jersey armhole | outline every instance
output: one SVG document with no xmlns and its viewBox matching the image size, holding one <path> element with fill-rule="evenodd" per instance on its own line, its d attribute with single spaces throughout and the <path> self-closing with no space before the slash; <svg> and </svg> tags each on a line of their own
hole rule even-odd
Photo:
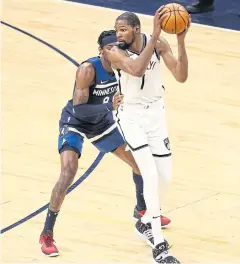
<svg viewBox="0 0 240 264">
<path fill-rule="evenodd" d="M 91 85 L 90 87 L 89 85 L 89 91 L 90 89 L 90 88 L 94 86 L 96 83 L 96 69 L 93 63 L 87 60 L 83 61 L 80 65 L 81 65 L 86 62 L 90 63 L 92 66 L 94 70 L 94 79 L 92 84 Z M 75 79 L 73 92 L 72 96 L 73 98 L 74 94 L 76 87 L 76 79 Z"/>
<path fill-rule="evenodd" d="M 159 61 L 160 61 L 160 57 L 159 52 L 158 54 L 156 47 L 154 50 L 156 56 Z"/>
<path fill-rule="evenodd" d="M 156 46 L 154 49 L 154 52 L 158 60 L 160 61 L 160 56 L 158 52 L 157 51 Z M 151 34 L 150 37 L 152 36 Z"/>
</svg>

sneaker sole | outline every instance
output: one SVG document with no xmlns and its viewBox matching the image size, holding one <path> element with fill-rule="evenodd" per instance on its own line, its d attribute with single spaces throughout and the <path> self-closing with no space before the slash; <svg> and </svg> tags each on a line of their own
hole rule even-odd
<svg viewBox="0 0 240 264">
<path fill-rule="evenodd" d="M 164 263 L 164 259 L 162 260 L 163 262 L 157 262 L 154 258 L 153 260 L 153 264 L 166 263 L 171 263 L 173 262 L 165 262 Z M 173 263 L 177 264 L 176 262 Z M 178 263 L 180 264 L 180 262 Z M 165 260 L 166 261 L 166 258 Z"/>
<path fill-rule="evenodd" d="M 154 245 L 142 234 L 135 228 L 135 232 L 141 237 L 141 239 L 145 241 L 148 245 L 149 246 L 152 248 L 154 248 Z"/>
<path fill-rule="evenodd" d="M 43 255 L 49 257 L 55 257 L 59 256 L 59 253 L 56 253 L 46 254 L 42 252 Z"/>
<path fill-rule="evenodd" d="M 153 260 L 153 264 L 159 264 L 161 262 L 155 262 L 157 261 Z"/>
</svg>

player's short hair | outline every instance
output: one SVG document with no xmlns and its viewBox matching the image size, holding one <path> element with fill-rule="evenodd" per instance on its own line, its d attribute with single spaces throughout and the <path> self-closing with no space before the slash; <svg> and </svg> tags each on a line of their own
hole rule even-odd
<svg viewBox="0 0 240 264">
<path fill-rule="evenodd" d="M 140 20 L 138 16 L 134 13 L 130 12 L 125 12 L 122 14 L 118 17 L 117 17 L 116 21 L 121 20 L 126 20 L 129 26 L 130 24 L 133 27 L 137 26 L 141 26 Z"/>
<path fill-rule="evenodd" d="M 117 40 L 115 39 L 116 35 L 116 31 L 114 30 L 106 30 L 108 31 L 104 31 L 99 35 L 98 40 L 97 42 L 100 47 L 103 48 L 106 43 L 105 43 L 104 39 L 106 39 L 108 37 L 112 37 L 113 42 Z M 111 38 L 108 39 L 111 40 Z"/>
</svg>

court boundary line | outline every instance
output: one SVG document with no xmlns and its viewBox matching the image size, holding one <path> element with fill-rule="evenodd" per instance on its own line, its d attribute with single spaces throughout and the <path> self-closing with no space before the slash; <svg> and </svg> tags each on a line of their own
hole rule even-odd
<svg viewBox="0 0 240 264">
<path fill-rule="evenodd" d="M 90 166 L 85 173 L 68 188 L 67 193 L 68 194 L 81 184 L 95 169 L 98 165 L 102 159 L 104 155 L 104 153 L 99 152 L 99 154 L 98 155 Z M 30 214 L 12 224 L 0 230 L 0 234 L 2 234 L 18 226 L 34 217 L 42 212 L 47 209 L 50 203 L 48 203 L 36 210 Z"/>
<path fill-rule="evenodd" d="M 91 5 L 83 3 L 74 2 L 65 0 L 57 0 L 57 2 L 69 4 L 82 5 L 94 8 L 94 7 L 96 8 L 103 9 L 107 9 L 115 12 L 122 11 L 120 12 L 125 12 L 128 10 L 114 9 L 113 9 L 109 7 L 103 7 L 95 5 Z M 199 23 L 192 22 L 191 24 L 198 27 L 204 27 L 221 31 L 227 32 L 231 32 L 240 34 L 240 31 L 231 29 L 224 28 L 212 26 L 201 24 L 197 24 Z M 134 13 L 136 14 L 145 17 L 153 17 L 153 16 L 141 13 L 135 12 Z"/>
<path fill-rule="evenodd" d="M 79 63 L 63 52 L 54 46 L 45 41 L 26 31 L 7 23 L 1 20 L 0 22 L 4 25 L 9 27 L 34 39 L 45 45 L 55 51 L 61 55 L 76 66 L 78 67 Z M 100 152 L 99 151 L 98 155 L 90 166 L 82 176 L 81 176 L 68 188 L 67 193 L 68 194 L 72 191 L 78 186 L 93 172 L 100 162 L 105 154 Z M 50 203 L 48 203 L 36 210 L 30 214 L 12 224 L 0 230 L 0 234 L 2 234 L 16 227 L 29 220 L 35 216 L 39 214 L 48 208 L 49 204 Z"/>
</svg>

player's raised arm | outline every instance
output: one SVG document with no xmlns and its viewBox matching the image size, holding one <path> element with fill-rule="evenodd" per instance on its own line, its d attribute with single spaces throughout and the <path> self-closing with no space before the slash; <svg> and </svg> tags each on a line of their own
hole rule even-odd
<svg viewBox="0 0 240 264">
<path fill-rule="evenodd" d="M 159 39 L 157 43 L 156 48 L 159 54 L 163 59 L 165 64 L 169 70 L 170 70 L 177 81 L 182 83 L 186 81 L 188 77 L 188 59 L 186 50 L 185 45 L 185 37 L 187 33 L 188 29 L 190 25 L 191 19 L 190 19 L 188 27 L 187 27 L 183 33 L 177 35 L 178 49 L 178 58 L 176 58 L 173 54 L 169 44 L 166 39 L 161 36 Z"/>
<path fill-rule="evenodd" d="M 115 69 L 120 69 L 132 75 L 137 77 L 141 77 L 145 72 L 147 68 L 153 53 L 160 34 L 161 32 L 161 22 L 163 18 L 164 20 L 164 14 L 162 13 L 161 12 L 163 8 L 161 8 L 156 11 L 154 18 L 154 26 L 153 33 L 152 33 L 150 41 L 149 41 L 144 49 L 137 58 L 133 60 L 131 57 L 127 56 L 126 52 L 123 51 L 116 47 L 112 47 L 111 49 L 107 50 L 107 58 Z"/>
</svg>

